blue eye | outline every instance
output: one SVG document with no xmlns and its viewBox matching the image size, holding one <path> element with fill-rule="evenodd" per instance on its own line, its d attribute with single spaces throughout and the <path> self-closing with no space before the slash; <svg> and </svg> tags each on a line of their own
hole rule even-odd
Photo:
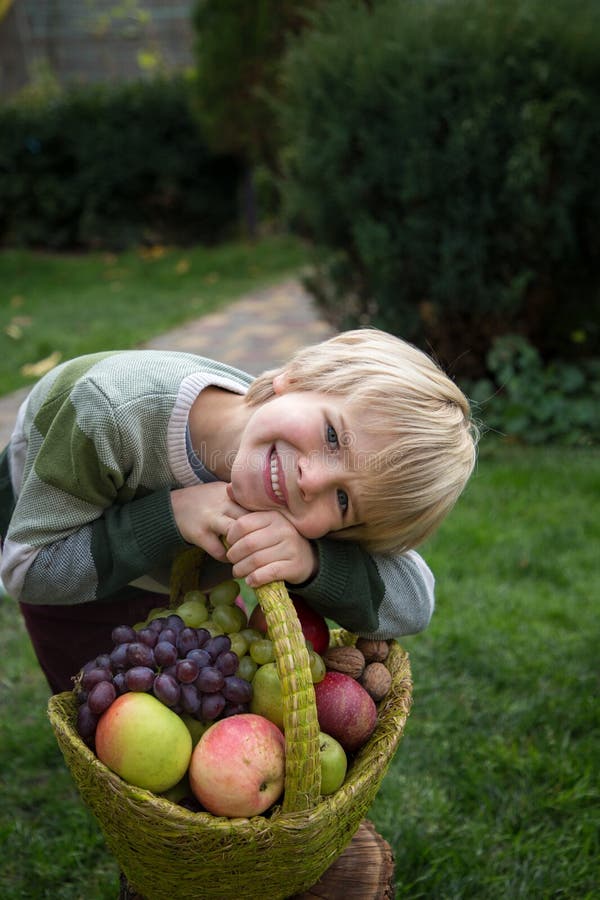
<svg viewBox="0 0 600 900">
<path fill-rule="evenodd" d="M 335 429 L 329 422 L 326 426 L 326 439 L 329 444 L 333 445 L 337 448 L 339 444 L 337 433 Z"/>
<path fill-rule="evenodd" d="M 338 489 L 337 492 L 337 498 L 340 508 L 344 513 L 348 509 L 349 501 L 348 496 L 344 490 Z"/>
</svg>

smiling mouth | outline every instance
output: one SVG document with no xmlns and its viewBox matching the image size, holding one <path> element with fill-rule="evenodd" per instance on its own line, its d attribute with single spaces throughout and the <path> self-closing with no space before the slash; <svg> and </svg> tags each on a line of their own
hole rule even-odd
<svg viewBox="0 0 600 900">
<path fill-rule="evenodd" d="M 270 459 L 270 474 L 272 490 L 275 496 L 281 503 L 285 503 L 285 498 L 279 482 L 279 469 L 275 450 L 273 450 Z"/>
</svg>

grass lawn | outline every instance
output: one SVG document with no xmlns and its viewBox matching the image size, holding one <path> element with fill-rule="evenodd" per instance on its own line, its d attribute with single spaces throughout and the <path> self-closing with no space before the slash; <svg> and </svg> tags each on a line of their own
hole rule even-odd
<svg viewBox="0 0 600 900">
<path fill-rule="evenodd" d="M 593 450 L 527 449 L 501 444 L 484 439 L 478 472 L 452 515 L 423 551 L 437 576 L 437 611 L 426 633 L 403 640 L 412 657 L 415 701 L 404 737 L 369 816 L 395 850 L 398 898 L 528 898 L 596 898 L 600 826 L 597 598 L 600 592 L 597 561 L 600 527 L 595 500 L 600 493 L 600 456 Z M 44 715 L 48 694 L 13 604 L 5 597 L 0 603 L 0 841 L 0 897 L 4 900 L 115 900 L 118 893 L 117 867 L 106 851 L 97 826 L 80 802 Z"/>
<path fill-rule="evenodd" d="M 57 353 L 64 359 L 99 350 L 131 348 L 187 320 L 208 313 L 227 301 L 298 271 L 305 261 L 306 254 L 298 240 L 281 236 L 268 238 L 255 243 L 233 243 L 212 248 L 196 247 L 187 249 L 163 247 L 130 251 L 119 254 L 104 253 L 67 256 L 31 253 L 27 251 L 0 251 L 0 395 L 35 382 L 35 376 L 22 373 L 23 366 L 34 366 Z"/>
</svg>

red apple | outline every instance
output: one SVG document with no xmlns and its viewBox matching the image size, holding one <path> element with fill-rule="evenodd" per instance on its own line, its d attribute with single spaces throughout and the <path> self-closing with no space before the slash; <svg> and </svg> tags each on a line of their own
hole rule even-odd
<svg viewBox="0 0 600 900">
<path fill-rule="evenodd" d="M 219 720 L 209 727 L 200 740 L 193 752 L 189 768 L 190 785 L 195 796 L 207 811 L 215 815 L 233 817 L 248 817 L 261 814 L 277 800 L 283 791 L 285 772 L 285 743 L 283 735 L 277 726 L 262 716 L 249 713 L 243 713 Z"/>
<path fill-rule="evenodd" d="M 294 605 L 304 637 L 310 641 L 317 654 L 322 655 L 328 647 L 330 638 L 328 625 L 324 617 L 314 610 L 300 597 L 290 594 L 290 598 Z M 252 611 L 247 627 L 258 629 L 264 635 L 267 631 L 267 623 L 261 608 L 258 604 Z"/>
<path fill-rule="evenodd" d="M 314 685 L 317 713 L 320 729 L 338 741 L 347 753 L 358 750 L 370 736 L 375 728 L 377 720 L 377 711 L 375 703 L 365 689 L 353 678 L 345 674 L 329 670 L 321 682 Z"/>
<path fill-rule="evenodd" d="M 140 692 L 127 692 L 116 699 L 98 721 L 95 738 L 96 755 L 103 763 L 129 783 L 156 792 L 162 792 L 174 786 L 184 775 L 188 767 L 192 750 L 192 738 L 182 719 L 152 695 Z"/>
</svg>

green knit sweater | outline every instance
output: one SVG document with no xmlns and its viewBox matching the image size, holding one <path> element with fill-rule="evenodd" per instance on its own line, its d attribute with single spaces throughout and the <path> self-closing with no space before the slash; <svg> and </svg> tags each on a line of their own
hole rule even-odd
<svg viewBox="0 0 600 900">
<path fill-rule="evenodd" d="M 244 394 L 252 377 L 227 365 L 185 353 L 141 350 L 103 353 L 81 357 L 62 364 L 39 381 L 20 409 L 12 438 L 0 459 L 0 532 L 4 537 L 0 576 L 13 599 L 35 604 L 76 604 L 117 597 L 134 585 L 160 584 L 166 592 L 171 559 L 186 545 L 175 524 L 170 497 L 171 490 L 198 483 L 199 479 L 189 461 L 185 435 L 190 408 L 201 390 L 210 384 Z M 294 589 L 321 613 L 354 632 L 374 637 L 395 637 L 420 631 L 428 624 L 434 606 L 434 579 L 422 558 L 414 551 L 397 557 L 371 556 L 355 544 L 331 539 L 318 540 L 319 570 L 313 582 Z"/>
</svg>

